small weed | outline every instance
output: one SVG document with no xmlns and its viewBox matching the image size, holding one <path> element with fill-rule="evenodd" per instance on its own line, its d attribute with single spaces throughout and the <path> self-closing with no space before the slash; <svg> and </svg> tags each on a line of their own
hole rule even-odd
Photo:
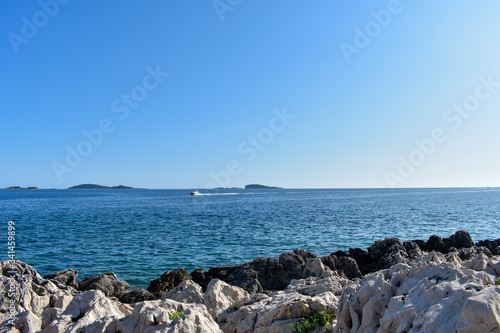
<svg viewBox="0 0 500 333">
<path fill-rule="evenodd" d="M 500 277 L 495 280 L 495 285 L 500 286 Z"/>
<path fill-rule="evenodd" d="M 313 313 L 309 316 L 298 322 L 293 326 L 293 333 L 307 333 L 311 332 L 320 327 L 326 326 L 327 328 L 331 325 L 332 319 L 336 318 L 335 314 L 329 314 L 326 309 L 322 310 L 323 311 Z"/>
<path fill-rule="evenodd" d="M 177 318 L 183 317 L 185 315 L 183 310 L 178 312 L 174 312 L 169 315 L 169 319 L 172 320 L 173 320 Z"/>
</svg>

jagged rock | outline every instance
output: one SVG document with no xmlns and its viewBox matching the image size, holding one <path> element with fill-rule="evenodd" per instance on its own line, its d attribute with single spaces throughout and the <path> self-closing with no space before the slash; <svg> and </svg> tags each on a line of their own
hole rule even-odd
<svg viewBox="0 0 500 333">
<path fill-rule="evenodd" d="M 130 285 L 124 281 L 118 279 L 116 275 L 112 272 L 108 272 L 97 276 L 90 277 L 78 283 L 78 290 L 81 291 L 97 290 L 101 291 L 108 297 L 112 297 L 121 298 L 126 292 Z"/>
<path fill-rule="evenodd" d="M 192 279 L 188 271 L 182 268 L 178 268 L 170 272 L 168 271 L 163 274 L 159 279 L 154 280 L 150 282 L 150 286 L 146 289 L 153 293 L 167 292 L 171 290 L 179 284 L 184 281 Z"/>
<path fill-rule="evenodd" d="M 395 238 L 389 238 L 382 241 L 376 241 L 375 244 L 368 248 L 368 253 L 372 256 L 373 260 L 376 264 L 376 269 L 383 269 L 388 268 L 396 264 L 401 263 L 406 263 L 407 261 L 408 255 L 405 248 L 399 239 Z"/>
<path fill-rule="evenodd" d="M 114 320 L 107 325 L 107 331 L 111 332 L 132 333 L 156 333 L 160 332 L 175 333 L 188 333 L 192 332 L 203 333 L 216 333 L 221 332 L 217 324 L 208 313 L 204 305 L 180 303 L 169 299 L 161 299 L 163 300 L 149 301 L 140 303 L 136 306 L 131 315 L 119 320 Z M 178 318 L 170 317 L 175 313 L 179 314 Z"/>
<path fill-rule="evenodd" d="M 420 240 L 419 239 L 410 241 L 411 243 L 415 243 L 420 249 L 422 251 L 427 251 L 427 246 L 425 241 L 424 240 Z"/>
<path fill-rule="evenodd" d="M 430 236 L 426 244 L 426 251 L 436 251 L 444 254 L 448 253 L 449 247 L 446 247 L 445 243 L 443 241 L 440 236 L 435 235 L 431 235 L 433 236 Z"/>
<path fill-rule="evenodd" d="M 483 325 L 482 318 L 488 318 L 488 323 L 493 323 L 498 316 L 491 306 L 492 298 L 484 295 L 491 295 L 489 289 L 495 288 L 492 276 L 484 272 L 479 272 L 461 267 L 461 262 L 448 263 L 442 254 L 433 252 L 426 259 L 415 262 L 410 266 L 406 264 L 398 264 L 384 270 L 365 276 L 363 280 L 347 287 L 339 303 L 339 314 L 336 332 L 401 332 L 405 331 L 440 332 L 454 332 L 460 329 L 463 332 L 471 332 Z M 483 309 L 481 315 L 476 317 L 469 315 L 472 303 L 482 299 L 482 305 L 475 307 Z M 444 261 L 439 264 L 435 261 Z M 456 260 L 461 260 L 455 256 Z"/>
<path fill-rule="evenodd" d="M 185 303 L 189 303 L 204 304 L 204 297 L 201 286 L 191 280 L 186 280 L 178 285 L 173 289 L 164 295 L 163 294 L 162 299 L 169 299 Z"/>
<path fill-rule="evenodd" d="M 250 293 L 256 293 L 263 292 L 264 290 L 258 279 L 259 275 L 248 263 L 230 266 L 211 267 L 207 274 L 212 279 L 219 279 L 232 285 L 237 286 L 242 288 Z"/>
<path fill-rule="evenodd" d="M 207 273 L 205 269 L 202 268 L 194 270 L 191 274 L 192 280 L 202 287 L 202 288 L 205 292 L 207 287 L 211 279 L 210 277 L 207 277 Z"/>
<path fill-rule="evenodd" d="M 13 261 L 5 261 L 0 264 L 0 308 L 5 311 L 0 311 L 0 327 L 7 325 L 11 321 L 18 327 L 23 327 L 23 332 L 35 332 L 41 330 L 42 320 L 42 313 L 46 307 L 50 306 L 51 300 L 63 295 L 67 295 L 72 296 L 74 289 L 62 290 L 57 287 L 52 281 L 44 279 L 38 274 L 34 268 L 20 261 L 17 260 Z M 11 274 L 9 271 L 16 272 Z"/>
<path fill-rule="evenodd" d="M 355 260 L 360 271 L 363 275 L 367 274 L 375 269 L 376 269 L 376 265 L 373 260 L 372 256 L 369 255 L 368 252 L 359 248 L 350 248 L 349 251 L 349 256 Z"/>
<path fill-rule="evenodd" d="M 490 287 L 485 289 L 481 293 L 472 296 L 467 299 L 462 307 L 462 310 L 458 319 L 457 332 L 462 333 L 471 332 L 469 333 L 480 332 L 495 332 L 500 330 L 500 287 Z"/>
<path fill-rule="evenodd" d="M 334 276 L 330 277 L 324 278 L 311 277 L 304 279 L 297 280 L 293 280 L 284 292 L 295 292 L 302 295 L 310 296 L 314 296 L 319 295 L 326 292 L 332 292 L 334 295 L 339 296 L 341 295 L 344 288 L 345 287 L 350 284 L 350 281 L 340 276 Z"/>
<path fill-rule="evenodd" d="M 416 242 L 412 241 L 404 241 L 403 244 L 409 259 L 416 259 L 422 256 L 422 254 L 423 254 L 420 246 Z"/>
<path fill-rule="evenodd" d="M 495 256 L 491 258 L 488 259 L 488 265 L 491 269 L 492 271 L 488 272 L 492 275 L 500 276 L 500 254 L 499 256 Z"/>
<path fill-rule="evenodd" d="M 258 276 L 258 280 L 262 287 L 266 290 L 281 290 L 285 288 L 289 284 L 291 280 L 290 276 L 281 263 L 277 260 L 273 258 L 260 258 L 251 262 L 249 265 L 252 269 L 257 272 Z"/>
<path fill-rule="evenodd" d="M 213 279 L 209 284 L 206 292 L 203 298 L 204 303 L 209 312 L 214 319 L 221 313 L 229 307 L 235 302 L 248 296 L 250 294 L 241 288 L 235 286 L 231 286 L 223 281 L 217 279 Z"/>
<path fill-rule="evenodd" d="M 306 265 L 304 269 L 304 276 L 311 277 L 320 277 L 324 278 L 326 277 L 333 276 L 333 272 L 328 267 L 323 264 L 320 258 L 310 258 L 306 259 Z"/>
<path fill-rule="evenodd" d="M 291 279 L 301 279 L 306 277 L 304 271 L 306 264 L 307 259 L 314 259 L 318 257 L 312 253 L 302 249 L 298 248 L 291 253 L 284 253 L 280 255 L 279 261 L 283 266 Z"/>
<path fill-rule="evenodd" d="M 313 259 L 318 257 L 314 254 L 308 251 L 303 249 L 297 248 L 292 252 L 298 255 L 304 259 L 304 260 L 309 259 Z"/>
<path fill-rule="evenodd" d="M 361 278 L 362 276 L 361 272 L 356 262 L 353 258 L 347 256 L 343 256 L 339 257 L 332 253 L 332 254 L 326 256 L 321 259 L 324 265 L 328 267 L 333 271 L 336 271 L 343 274 L 350 279 Z"/>
<path fill-rule="evenodd" d="M 496 239 L 498 240 L 488 240 L 480 241 L 475 244 L 478 247 L 484 247 L 488 248 L 493 254 L 493 252 L 498 246 L 500 246 L 500 239 Z"/>
<path fill-rule="evenodd" d="M 16 323 L 16 327 L 20 332 L 25 333 L 37 332 L 41 329 L 42 323 L 41 319 L 30 311 L 26 311 L 24 312 L 19 314 Z"/>
<path fill-rule="evenodd" d="M 285 269 L 289 274 L 292 279 L 298 279 L 303 278 L 303 272 L 305 265 L 305 260 L 299 255 L 295 253 L 282 253 L 279 258 L 279 262 L 283 265 Z"/>
<path fill-rule="evenodd" d="M 120 298 L 120 302 L 130 304 L 141 302 L 149 300 L 154 300 L 159 298 L 154 294 L 146 290 L 142 289 L 137 289 L 139 290 L 133 290 L 126 293 Z"/>
<path fill-rule="evenodd" d="M 261 333 L 268 332 L 289 332 L 293 324 L 303 318 L 308 316 L 313 312 L 318 312 L 325 309 L 331 314 L 335 313 L 339 295 L 342 289 L 342 285 L 340 281 L 347 283 L 347 280 L 336 277 L 332 277 L 325 279 L 311 277 L 305 280 L 294 280 L 287 289 L 273 293 L 268 296 L 261 294 L 254 294 L 237 301 L 230 307 L 218 316 L 217 320 L 223 332 L 233 332 L 244 333 L 257 332 Z"/>
<path fill-rule="evenodd" d="M 58 287 L 63 288 L 64 286 L 68 286 L 77 289 L 78 271 L 73 269 L 67 269 L 50 274 L 43 277 L 45 279 L 50 280 L 55 283 Z"/>
<path fill-rule="evenodd" d="M 448 242 L 450 247 L 454 247 L 458 249 L 465 248 L 470 248 L 474 246 L 474 243 L 468 231 L 461 230 L 459 231 L 458 231 L 448 239 L 444 239 L 445 243 L 446 241 Z"/>
<path fill-rule="evenodd" d="M 233 285 L 240 287 L 251 293 L 265 292 L 263 290 L 282 290 L 288 285 L 291 279 L 283 264 L 274 258 L 259 258 L 251 262 L 237 265 L 213 267 L 206 273 L 206 277 L 212 279 L 216 278 Z"/>
<path fill-rule="evenodd" d="M 469 260 L 475 257 L 481 253 L 491 258 L 492 254 L 486 247 L 473 247 L 471 248 L 463 248 L 456 250 L 457 255 L 463 260 Z"/>
<path fill-rule="evenodd" d="M 123 304 L 117 301 L 109 299 L 101 290 L 90 290 L 76 296 L 64 307 L 59 309 L 57 318 L 48 324 L 41 332 L 44 333 L 67 332 L 78 332 L 82 331 L 89 332 L 102 332 L 97 329 L 104 330 L 111 321 L 120 319 L 132 313 L 132 308 L 128 305 Z M 49 313 L 45 312 L 46 316 Z"/>
</svg>

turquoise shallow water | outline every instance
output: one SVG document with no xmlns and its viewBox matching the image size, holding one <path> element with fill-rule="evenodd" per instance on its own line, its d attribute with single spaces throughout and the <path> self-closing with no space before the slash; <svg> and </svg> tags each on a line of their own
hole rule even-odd
<svg viewBox="0 0 500 333">
<path fill-rule="evenodd" d="M 346 250 L 350 247 L 366 248 L 376 240 L 388 237 L 397 237 L 403 240 L 426 239 L 433 234 L 446 237 L 461 229 L 469 230 L 474 240 L 499 239 L 500 188 L 484 189 L 467 188 L 463 189 L 432 189 L 264 190 L 240 190 L 202 191 L 209 195 L 191 196 L 188 190 L 76 190 L 0 191 L 0 219 L 3 236 L 0 240 L 1 260 L 7 260 L 7 222 L 11 220 L 16 223 L 17 258 L 34 266 L 42 275 L 69 268 L 79 269 L 81 278 L 111 271 L 134 286 L 146 286 L 165 271 L 180 267 L 190 270 L 250 261 L 258 257 L 278 257 L 280 253 L 300 247 L 319 255 L 325 255 L 340 249 Z"/>
</svg>

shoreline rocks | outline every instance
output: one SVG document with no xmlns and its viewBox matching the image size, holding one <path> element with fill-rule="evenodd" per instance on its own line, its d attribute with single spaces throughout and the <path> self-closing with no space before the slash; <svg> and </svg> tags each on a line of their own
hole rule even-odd
<svg viewBox="0 0 500 333">
<path fill-rule="evenodd" d="M 494 284 L 500 273 L 500 240 L 485 240 L 474 244 L 468 232 L 459 231 L 449 238 L 431 237 L 427 240 L 401 241 L 395 237 L 377 241 L 365 251 L 358 248 L 335 252 L 321 258 L 305 250 L 297 249 L 290 253 L 283 253 L 278 259 L 259 258 L 247 263 L 194 270 L 191 274 L 182 268 L 167 272 L 151 283 L 148 289 L 127 291 L 130 286 L 110 272 L 77 282 L 78 272 L 74 270 L 65 270 L 41 277 L 34 268 L 20 261 L 2 263 L 0 281 L 1 295 L 0 332 L 195 332 L 290 332 L 312 315 L 324 312 L 336 318 L 314 332 L 412 332 L 441 330 L 463 332 L 491 331 L 500 330 L 500 287 Z M 9 326 L 10 311 L 16 312 L 15 327 Z M 14 264 L 16 275 L 9 273 L 9 264 Z M 7 296 L 10 289 L 15 291 L 13 299 Z"/>
</svg>

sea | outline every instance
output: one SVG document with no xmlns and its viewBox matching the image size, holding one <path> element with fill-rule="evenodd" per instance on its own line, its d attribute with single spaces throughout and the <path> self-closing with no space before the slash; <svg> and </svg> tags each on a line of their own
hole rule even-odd
<svg viewBox="0 0 500 333">
<path fill-rule="evenodd" d="M 81 279 L 111 271 L 135 288 L 147 287 L 150 281 L 157 278 L 166 271 L 182 267 L 188 270 L 247 262 L 260 257 L 279 258 L 279 254 L 301 248 L 322 256 L 337 251 L 357 247 L 366 249 L 376 241 L 397 236 L 400 240 L 427 239 L 432 235 L 448 237 L 460 229 L 469 231 L 474 241 L 500 238 L 499 218 L 500 214 L 500 188 L 438 188 L 434 189 L 278 189 L 256 190 L 199 190 L 202 195 L 192 196 L 188 190 L 0 190 L 0 261 L 8 260 L 8 222 L 15 227 L 15 258 L 32 265 L 42 276 L 60 270 L 72 268 L 78 270 Z"/>
</svg>

